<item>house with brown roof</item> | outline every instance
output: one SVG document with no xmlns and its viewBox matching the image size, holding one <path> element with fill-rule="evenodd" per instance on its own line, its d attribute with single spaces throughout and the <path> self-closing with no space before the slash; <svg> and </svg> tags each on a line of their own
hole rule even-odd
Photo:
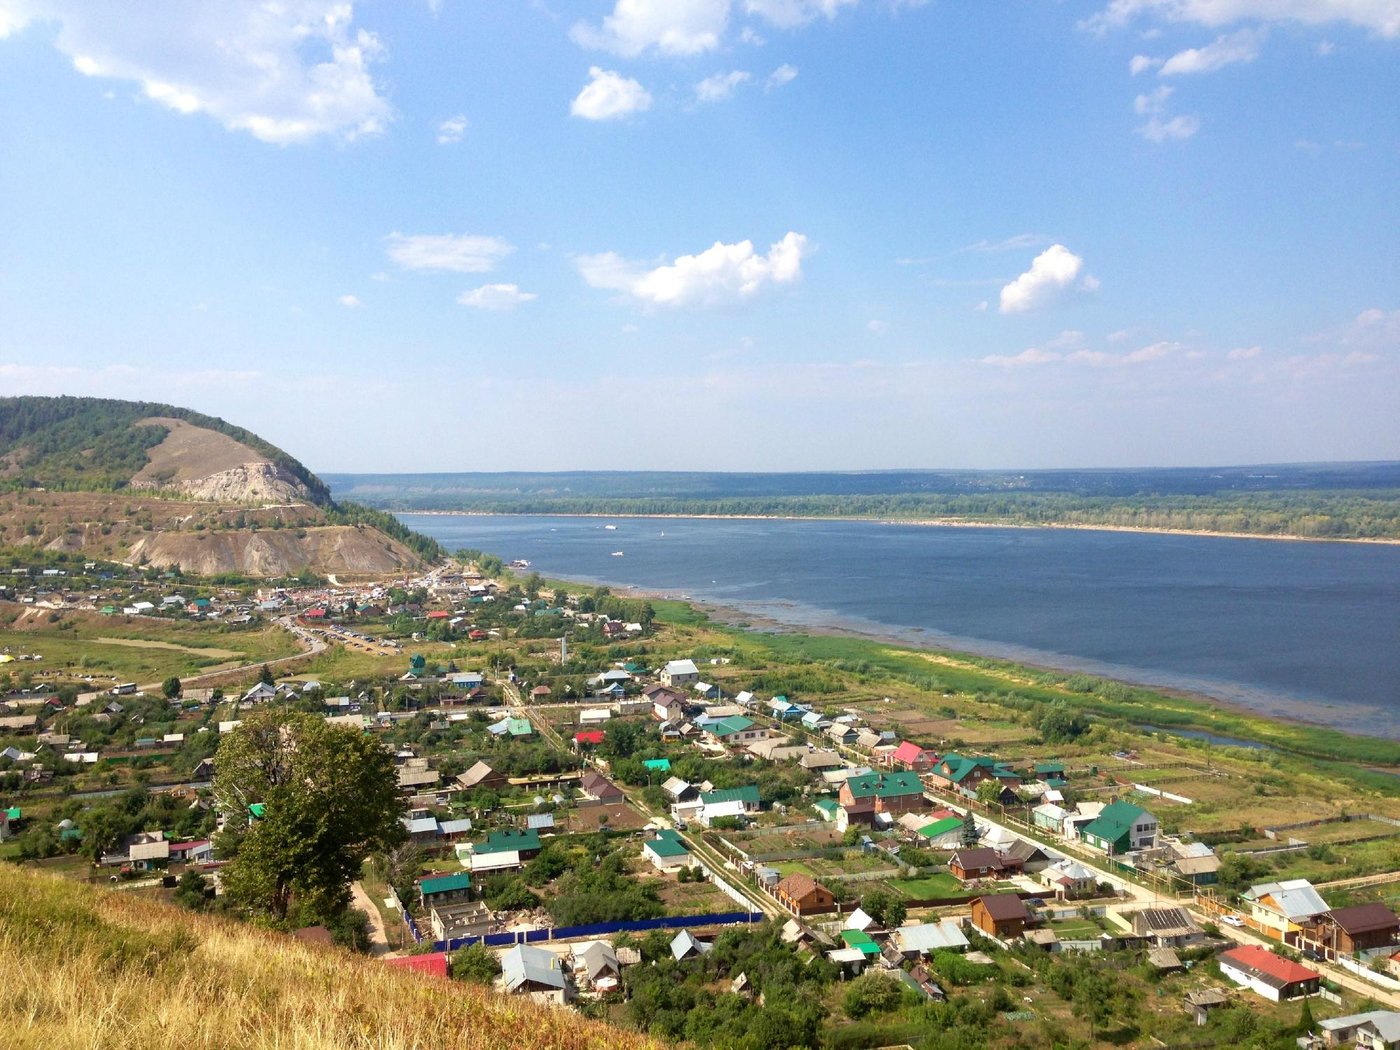
<svg viewBox="0 0 1400 1050">
<path fill-rule="evenodd" d="M 949 871 L 962 882 L 988 878 L 998 878 L 1020 870 L 1021 862 L 989 847 L 976 848 L 959 850 L 952 855 L 948 863 Z"/>
<path fill-rule="evenodd" d="M 624 801 L 625 796 L 622 790 L 605 777 L 591 770 L 584 773 L 580 783 L 581 790 L 587 797 L 604 804 L 611 804 Z"/>
<path fill-rule="evenodd" d="M 1147 938 L 1154 946 L 1161 948 L 1174 948 L 1190 946 L 1205 940 L 1205 934 L 1184 908 L 1178 907 L 1145 908 L 1130 914 L 1134 935 Z"/>
<path fill-rule="evenodd" d="M 507 778 L 505 774 L 495 770 L 483 761 L 478 761 L 466 771 L 458 775 L 455 779 L 456 785 L 463 790 L 472 790 L 478 788 L 500 788 L 506 786 Z"/>
<path fill-rule="evenodd" d="M 990 894 L 972 900 L 972 922 L 978 929 L 1002 940 L 1006 940 L 1021 936 L 1030 920 L 1030 914 L 1021 898 L 1014 893 Z"/>
<path fill-rule="evenodd" d="M 1400 943 L 1400 918 L 1381 902 L 1370 903 L 1335 909 L 1316 917 L 1311 924 L 1304 925 L 1299 938 L 1300 947 L 1316 949 L 1328 959 L 1350 956 L 1354 953 L 1385 948 Z"/>
<path fill-rule="evenodd" d="M 784 909 L 797 916 L 826 913 L 835 910 L 835 899 L 832 892 L 806 874 L 795 873 L 784 878 L 773 887 L 772 895 Z"/>
</svg>

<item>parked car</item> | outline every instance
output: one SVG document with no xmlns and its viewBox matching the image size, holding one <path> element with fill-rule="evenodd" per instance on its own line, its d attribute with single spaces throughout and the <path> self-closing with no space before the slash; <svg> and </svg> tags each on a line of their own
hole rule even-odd
<svg viewBox="0 0 1400 1050">
<path fill-rule="evenodd" d="M 1231 914 L 1221 916 L 1221 921 L 1227 925 L 1238 928 L 1243 928 L 1246 922 L 1238 916 Z"/>
</svg>

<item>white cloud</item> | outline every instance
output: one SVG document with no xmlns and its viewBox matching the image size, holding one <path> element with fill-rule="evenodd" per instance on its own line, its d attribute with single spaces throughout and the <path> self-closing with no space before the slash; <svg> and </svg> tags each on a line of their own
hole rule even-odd
<svg viewBox="0 0 1400 1050">
<path fill-rule="evenodd" d="M 883 335 L 888 329 L 888 323 L 882 320 L 876 319 L 871 319 L 866 326 L 867 330 L 876 335 Z"/>
<path fill-rule="evenodd" d="M 387 237 L 389 257 L 398 264 L 408 269 L 420 271 L 446 271 L 468 273 L 487 272 L 494 269 L 498 262 L 514 251 L 514 247 L 502 238 L 482 235 L 416 235 L 408 236 L 395 232 Z"/>
<path fill-rule="evenodd" d="M 798 68 L 790 64 L 784 63 L 774 70 L 767 79 L 765 87 L 769 90 L 785 86 L 790 83 L 797 77 L 799 72 Z"/>
<path fill-rule="evenodd" d="M 1262 352 L 1262 348 L 1257 345 L 1249 347 L 1232 349 L 1226 355 L 1229 360 L 1246 360 L 1258 357 Z"/>
<path fill-rule="evenodd" d="M 784 28 L 792 28 L 822 17 L 833 19 L 841 8 L 855 5 L 859 0 L 745 0 L 745 10 L 749 13 L 758 15 L 774 25 Z"/>
<path fill-rule="evenodd" d="M 1316 46 L 1316 54 L 1320 57 L 1327 57 L 1335 53 L 1336 46 L 1331 40 L 1322 40 Z"/>
<path fill-rule="evenodd" d="M 1136 129 L 1143 137 L 1153 142 L 1160 142 L 1189 139 L 1199 131 L 1200 124 L 1196 117 L 1188 115 L 1179 115 L 1166 119 L 1154 114 L 1142 125 Z"/>
<path fill-rule="evenodd" d="M 697 84 L 695 90 L 697 101 L 703 103 L 723 101 L 731 98 L 738 87 L 751 79 L 751 75 L 747 71 L 735 70 L 728 73 L 719 73 L 706 78 Z"/>
<path fill-rule="evenodd" d="M 392 117 L 391 107 L 379 92 L 369 69 L 383 52 L 375 34 L 353 27 L 353 4 L 339 0 L 285 0 L 279 3 L 208 3 L 161 5 L 159 18 L 149 8 L 136 15 L 126 5 L 88 3 L 81 0 L 0 0 L 0 38 L 33 21 L 58 22 L 55 44 L 82 75 L 138 82 L 146 97 L 181 114 L 206 113 L 231 130 L 245 130 L 263 142 L 284 145 L 328 135 L 348 140 L 381 132 Z"/>
<path fill-rule="evenodd" d="M 699 254 L 678 257 L 674 262 L 649 269 L 627 261 L 612 252 L 578 257 L 576 263 L 582 277 L 592 287 L 619 291 L 646 305 L 675 306 L 709 306 L 746 300 L 768 286 L 794 283 L 802 277 L 801 262 L 808 249 L 805 236 L 790 231 L 764 255 L 757 254 L 750 240 L 729 244 L 718 242 Z"/>
<path fill-rule="evenodd" d="M 1130 61 L 1130 74 L 1136 76 L 1143 72 L 1161 65 L 1162 59 L 1139 54 L 1134 56 Z"/>
<path fill-rule="evenodd" d="M 1400 9 L 1393 0 L 1112 0 L 1103 10 L 1083 23 L 1084 27 L 1100 32 L 1125 26 L 1139 16 L 1157 16 L 1171 22 L 1188 22 L 1214 28 L 1248 21 L 1281 23 L 1292 22 L 1314 25 L 1342 22 L 1371 30 L 1385 37 L 1400 37 Z"/>
<path fill-rule="evenodd" d="M 363 305 L 361 301 L 358 297 L 352 294 L 347 294 L 339 297 L 337 301 L 341 305 L 349 309 L 357 309 Z"/>
<path fill-rule="evenodd" d="M 1161 85 L 1150 93 L 1137 95 L 1134 104 L 1135 113 L 1149 117 L 1147 121 L 1135 130 L 1149 141 L 1158 142 L 1191 138 L 1199 129 L 1199 120 L 1193 116 L 1185 115 L 1167 116 L 1167 104 L 1175 90 L 1171 86 Z"/>
<path fill-rule="evenodd" d="M 1023 312 L 1045 304 L 1072 285 L 1082 270 L 1083 260 L 1059 243 L 1048 248 L 1033 260 L 1030 269 L 1002 288 L 1000 295 L 1000 313 Z"/>
<path fill-rule="evenodd" d="M 715 49 L 728 23 L 731 0 L 617 0 L 613 13 L 604 17 L 601 26 L 595 27 L 583 22 L 576 23 L 570 32 L 572 40 L 584 47 L 605 50 L 630 57 L 651 49 L 674 55 L 692 55 Z"/>
<path fill-rule="evenodd" d="M 624 77 L 618 73 L 595 66 L 590 68 L 590 81 L 573 101 L 571 105 L 571 112 L 574 116 L 594 121 L 620 118 L 629 114 L 649 109 L 652 103 L 652 97 L 638 81 Z"/>
<path fill-rule="evenodd" d="M 1388 312 L 1378 308 L 1370 308 L 1360 313 L 1343 333 L 1341 339 L 1342 344 L 1389 351 L 1400 350 L 1400 309 Z"/>
<path fill-rule="evenodd" d="M 1223 35 L 1204 47 L 1187 49 L 1172 56 L 1163 63 L 1159 71 L 1159 76 L 1187 75 L 1213 72 L 1232 64 L 1253 62 L 1257 57 L 1265 34 L 1260 30 L 1244 29 L 1234 33 Z"/>
<path fill-rule="evenodd" d="M 469 123 L 465 116 L 460 114 L 442 122 L 439 126 L 437 134 L 437 143 L 442 144 L 454 144 L 462 141 Z"/>
<path fill-rule="evenodd" d="M 457 300 L 459 304 L 485 310 L 500 311 L 512 310 L 521 304 L 538 298 L 536 293 L 522 292 L 516 283 L 497 283 L 485 285 L 461 294 Z"/>
<path fill-rule="evenodd" d="M 1045 364 L 1062 360 L 1062 356 L 1059 352 L 1031 347 L 1015 355 L 990 355 L 980 359 L 982 363 L 1009 368 L 1013 368 Z"/>
</svg>

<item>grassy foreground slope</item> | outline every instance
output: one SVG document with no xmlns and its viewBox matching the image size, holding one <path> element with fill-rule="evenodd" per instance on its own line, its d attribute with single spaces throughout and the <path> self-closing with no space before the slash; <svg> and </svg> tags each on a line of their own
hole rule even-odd
<svg viewBox="0 0 1400 1050">
<path fill-rule="evenodd" d="M 161 1050 L 342 1050 L 421 1050 L 514 1047 L 565 1050 L 599 1047 L 628 1050 L 659 1046 L 646 1038 L 583 1019 L 575 1012 L 538 1006 L 475 986 L 397 971 L 371 959 L 301 944 L 292 938 L 227 921 L 205 918 L 116 891 L 98 891 L 50 876 L 0 864 L 0 1014 L 0 1041 L 13 1050 L 67 1050 L 81 1048 Z"/>
</svg>

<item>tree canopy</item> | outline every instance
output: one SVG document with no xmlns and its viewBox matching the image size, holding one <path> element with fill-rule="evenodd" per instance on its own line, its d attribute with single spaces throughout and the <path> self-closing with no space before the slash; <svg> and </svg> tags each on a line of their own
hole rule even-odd
<svg viewBox="0 0 1400 1050">
<path fill-rule="evenodd" d="M 223 873 L 226 892 L 235 905 L 283 920 L 295 895 L 305 916 L 332 917 L 343 911 L 349 899 L 348 885 L 370 853 L 394 847 L 405 837 L 392 758 L 377 741 L 351 728 L 331 725 L 315 715 L 289 710 L 271 709 L 251 715 L 219 745 L 213 793 L 239 838 L 237 852 Z"/>
</svg>

